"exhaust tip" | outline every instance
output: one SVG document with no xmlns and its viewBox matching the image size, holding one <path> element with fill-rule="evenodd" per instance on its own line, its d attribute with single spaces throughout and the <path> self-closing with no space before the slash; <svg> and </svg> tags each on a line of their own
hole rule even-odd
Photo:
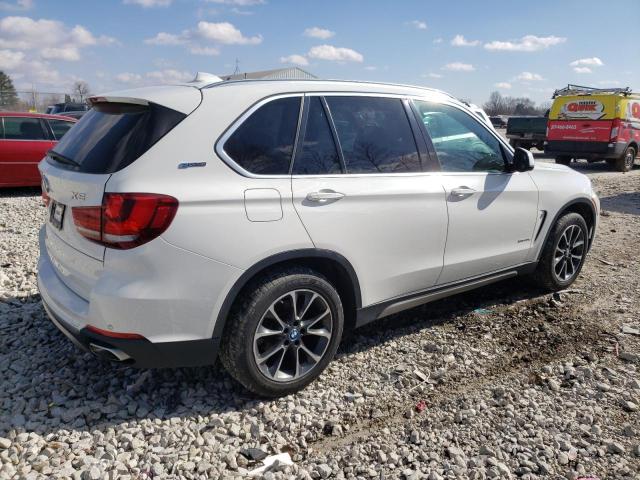
<svg viewBox="0 0 640 480">
<path fill-rule="evenodd" d="M 92 343 L 90 343 L 89 348 L 92 353 L 98 357 L 109 361 L 118 362 L 124 362 L 132 359 L 129 355 L 122 351 L 118 349 L 103 346 Z"/>
</svg>

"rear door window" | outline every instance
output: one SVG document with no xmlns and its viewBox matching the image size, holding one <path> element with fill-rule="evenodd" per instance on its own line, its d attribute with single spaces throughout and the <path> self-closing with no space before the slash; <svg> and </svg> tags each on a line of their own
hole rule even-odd
<svg viewBox="0 0 640 480">
<path fill-rule="evenodd" d="M 58 120 L 50 119 L 48 122 L 50 126 L 56 140 L 60 140 L 66 133 L 75 123 L 67 121 L 62 120 Z"/>
<path fill-rule="evenodd" d="M 50 157 L 57 164 L 85 173 L 103 174 L 116 172 L 131 164 L 142 155 L 186 117 L 183 113 L 155 104 L 139 105 L 120 103 L 103 103 L 96 105 L 84 115 L 80 121 L 62 139 L 52 150 Z"/>
<path fill-rule="evenodd" d="M 301 101 L 301 97 L 288 97 L 273 100 L 261 106 L 254 112 L 235 130 L 224 144 L 223 148 L 227 155 L 243 169 L 253 174 L 270 175 L 289 174 L 290 166 L 295 140 Z"/>
<path fill-rule="evenodd" d="M 342 172 L 341 163 L 325 110 L 320 97 L 311 97 L 309 103 L 309 112 L 307 118 L 306 126 L 301 146 L 296 156 L 292 173 L 304 175 L 337 174 Z"/>
<path fill-rule="evenodd" d="M 27 117 L 4 117 L 4 139 L 9 140 L 48 140 L 48 137 L 39 118 Z"/>
<path fill-rule="evenodd" d="M 346 167 L 348 173 L 397 173 L 422 171 L 421 163 L 413 133 L 402 101 L 397 98 L 390 98 L 355 96 L 326 97 L 336 128 Z"/>
</svg>

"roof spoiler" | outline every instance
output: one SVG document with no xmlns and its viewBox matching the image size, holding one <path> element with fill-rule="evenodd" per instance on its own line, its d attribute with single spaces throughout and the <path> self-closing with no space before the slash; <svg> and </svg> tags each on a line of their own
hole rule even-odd
<svg viewBox="0 0 640 480">
<path fill-rule="evenodd" d="M 91 106 L 101 103 L 120 103 L 131 104 L 135 105 L 148 106 L 149 102 L 146 100 L 137 98 L 125 97 L 109 96 L 101 95 L 99 96 L 93 96 L 88 98 L 87 100 Z"/>
<path fill-rule="evenodd" d="M 579 95 L 602 94 L 607 94 L 630 95 L 633 93 L 630 87 L 618 88 L 598 88 L 568 84 L 567 87 L 555 90 L 552 96 L 552 100 L 559 96 L 570 95 Z"/>
</svg>

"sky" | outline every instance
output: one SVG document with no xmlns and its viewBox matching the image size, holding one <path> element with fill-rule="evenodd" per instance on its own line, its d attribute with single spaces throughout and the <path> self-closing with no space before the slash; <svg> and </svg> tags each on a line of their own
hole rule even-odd
<svg viewBox="0 0 640 480">
<path fill-rule="evenodd" d="M 93 93 L 154 84 L 190 81 L 198 70 L 219 74 L 233 73 L 237 63 L 240 72 L 298 66 L 322 78 L 382 81 L 434 87 L 482 105 L 495 89 L 508 96 L 527 96 L 540 103 L 549 101 L 554 90 L 570 83 L 600 87 L 629 86 L 640 89 L 640 45 L 627 15 L 637 16 L 640 6 L 639 0 L 611 0 L 607 2 L 587 0 L 484 1 L 468 0 L 411 0 L 381 1 L 349 0 L 298 1 L 290 0 L 0 0 L 0 69 L 11 76 L 17 89 L 37 89 L 42 92 L 69 92 L 75 80 L 87 81 Z"/>
</svg>

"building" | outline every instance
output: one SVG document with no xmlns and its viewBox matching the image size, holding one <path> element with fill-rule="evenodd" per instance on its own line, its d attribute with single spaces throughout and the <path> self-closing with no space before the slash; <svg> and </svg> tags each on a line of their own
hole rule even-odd
<svg viewBox="0 0 640 480">
<path fill-rule="evenodd" d="M 239 80 L 250 79 L 254 80 L 263 79 L 297 80 L 306 79 L 317 79 L 318 77 L 298 67 L 292 67 L 288 68 L 285 68 L 261 71 L 254 72 L 250 72 L 228 75 L 218 75 L 223 81 L 234 80 Z"/>
</svg>

